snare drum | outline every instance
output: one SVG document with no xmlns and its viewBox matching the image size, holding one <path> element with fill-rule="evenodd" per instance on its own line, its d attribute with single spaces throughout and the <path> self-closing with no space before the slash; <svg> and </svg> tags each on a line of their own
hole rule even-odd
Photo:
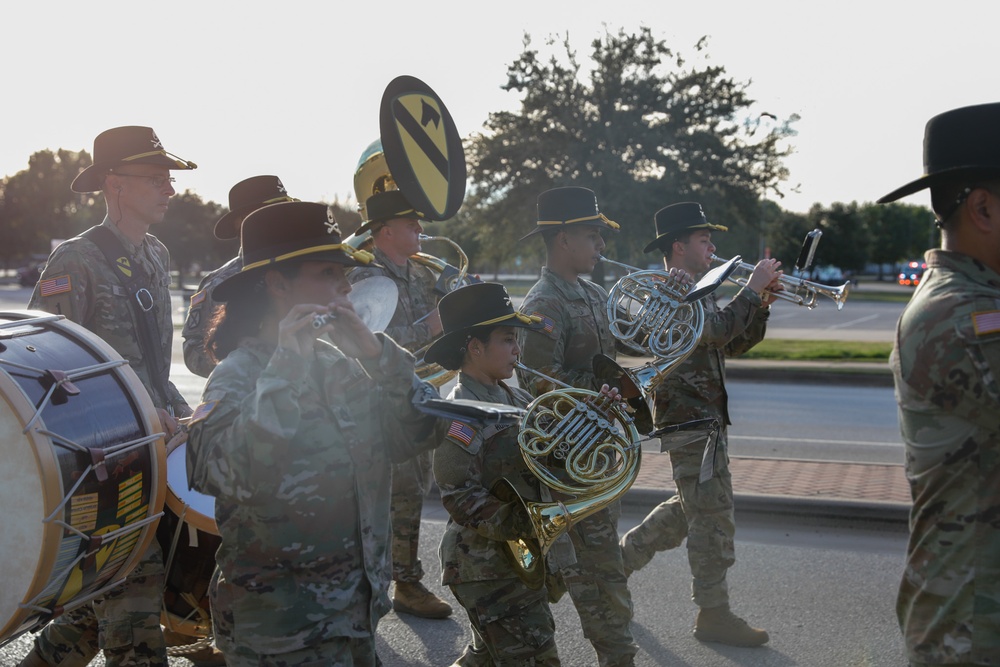
<svg viewBox="0 0 1000 667">
<path fill-rule="evenodd" d="M 166 575 L 161 623 L 169 630 L 194 637 L 206 637 L 212 634 L 208 589 L 216 567 L 215 554 L 222 541 L 214 517 L 214 498 L 189 489 L 186 468 L 186 439 L 174 438 L 167 447 L 167 492 L 165 512 L 157 530 L 157 536 L 164 554 Z"/>
<path fill-rule="evenodd" d="M 165 448 L 159 422 L 150 396 L 126 361 L 99 337 L 63 317 L 38 311 L 0 312 L 0 504 L 5 512 L 0 538 L 0 643 L 41 626 L 63 612 L 87 602 L 122 582 L 150 545 L 165 497 Z"/>
</svg>

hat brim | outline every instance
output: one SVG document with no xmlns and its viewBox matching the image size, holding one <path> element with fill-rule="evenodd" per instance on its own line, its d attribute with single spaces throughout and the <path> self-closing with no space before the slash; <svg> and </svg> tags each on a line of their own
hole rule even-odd
<svg viewBox="0 0 1000 667">
<path fill-rule="evenodd" d="M 71 191 L 79 193 L 88 193 L 101 191 L 100 176 L 110 169 L 121 166 L 133 164 L 148 164 L 166 167 L 173 170 L 189 170 L 193 168 L 187 163 L 183 163 L 164 155 L 153 155 L 139 159 L 126 161 L 119 161 L 96 163 L 89 166 L 79 173 L 71 184 Z"/>
<path fill-rule="evenodd" d="M 225 302 L 229 300 L 240 291 L 247 288 L 262 277 L 267 270 L 291 262 L 315 261 L 319 262 L 328 261 L 351 267 L 366 265 L 358 261 L 341 251 L 323 251 L 312 254 L 301 254 L 291 260 L 271 263 L 240 271 L 219 283 L 212 291 L 212 299 L 217 302 Z"/>
<path fill-rule="evenodd" d="M 437 363 L 448 370 L 458 370 L 458 367 L 448 369 L 447 362 L 464 342 L 467 335 L 474 329 L 479 328 L 478 326 L 461 328 L 440 337 L 429 346 L 424 356 L 424 362 Z M 527 323 L 512 314 L 509 319 L 496 322 L 486 326 L 498 327 L 507 326 L 537 330 L 544 326 L 542 322 L 535 322 Z"/>
<path fill-rule="evenodd" d="M 538 225 L 532 230 L 517 241 L 520 242 L 549 230 L 563 231 L 569 228 L 576 228 L 585 226 L 592 227 L 597 227 L 601 229 L 617 233 L 620 230 L 610 226 L 598 219 L 591 221 L 585 221 L 559 225 Z"/>
<path fill-rule="evenodd" d="M 658 249 L 662 251 L 680 235 L 686 232 L 701 229 L 708 229 L 714 231 L 728 232 L 728 227 L 721 225 L 717 225 L 710 223 L 703 223 L 690 226 L 664 234 L 659 235 L 652 241 L 645 246 L 643 252 L 648 253 Z"/>
<path fill-rule="evenodd" d="M 941 183 L 954 180 L 955 177 L 965 174 L 971 175 L 983 175 L 987 176 L 1000 174 L 1000 168 L 976 166 L 962 166 L 940 171 L 933 174 L 926 174 L 900 187 L 876 200 L 876 203 L 881 204 L 889 203 L 928 188 L 933 187 Z"/>
<path fill-rule="evenodd" d="M 238 209 L 229 211 L 221 217 L 216 223 L 213 230 L 214 236 L 220 240 L 230 240 L 239 238 L 239 233 L 236 229 L 236 220 L 240 217 L 244 217 L 261 206 L 249 205 Z"/>
</svg>

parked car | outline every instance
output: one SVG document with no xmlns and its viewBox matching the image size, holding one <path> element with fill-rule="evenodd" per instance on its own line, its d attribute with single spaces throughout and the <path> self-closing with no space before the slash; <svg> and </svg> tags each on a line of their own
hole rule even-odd
<svg viewBox="0 0 1000 667">
<path fill-rule="evenodd" d="M 810 281 L 825 285 L 838 286 L 847 281 L 843 271 L 839 267 L 832 265 L 825 265 L 816 267 L 812 271 L 812 276 Z"/>
<path fill-rule="evenodd" d="M 900 285 L 907 286 L 917 286 L 921 281 L 924 273 L 927 267 L 926 262 L 915 260 L 905 263 L 900 272 L 897 280 Z"/>
</svg>

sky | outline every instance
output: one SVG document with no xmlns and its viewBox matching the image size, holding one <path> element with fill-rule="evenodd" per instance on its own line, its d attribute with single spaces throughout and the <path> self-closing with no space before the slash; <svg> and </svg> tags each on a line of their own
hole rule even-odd
<svg viewBox="0 0 1000 667">
<path fill-rule="evenodd" d="M 26 169 L 30 155 L 42 149 L 92 150 L 95 135 L 122 124 L 152 126 L 168 151 L 199 164 L 197 170 L 175 172 L 177 188 L 226 205 L 231 185 L 256 174 L 279 174 L 290 194 L 302 200 L 345 201 L 352 197 L 353 173 L 363 149 L 378 136 L 378 109 L 384 87 L 403 73 L 424 80 L 445 102 L 462 137 L 481 130 L 490 112 L 519 108 L 519 95 L 503 91 L 507 67 L 522 52 L 525 33 L 545 55 L 547 37 L 569 38 L 586 70 L 591 41 L 607 33 L 648 27 L 677 51 L 693 57 L 695 42 L 707 35 L 709 60 L 738 80 L 748 81 L 755 108 L 783 118 L 798 114 L 785 198 L 771 197 L 787 210 L 805 212 L 815 203 L 869 202 L 922 174 L 922 135 L 928 118 L 947 109 L 1000 100 L 995 33 L 1000 27 L 1000 1 L 956 0 L 935 7 L 910 0 L 842 0 L 836 4 L 794 1 L 552 0 L 381 2 L 181 0 L 153 3 L 116 0 L 86 3 L 55 0 L 6 4 L 0 25 L 3 101 L 0 105 L 0 177 Z M 928 205 L 926 192 L 904 201 Z"/>
</svg>

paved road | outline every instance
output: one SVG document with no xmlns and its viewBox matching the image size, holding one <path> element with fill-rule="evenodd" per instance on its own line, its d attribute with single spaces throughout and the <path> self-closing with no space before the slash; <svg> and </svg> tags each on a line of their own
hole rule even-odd
<svg viewBox="0 0 1000 667">
<path fill-rule="evenodd" d="M 757 650 L 698 643 L 689 632 L 696 611 L 689 598 L 690 576 L 683 550 L 662 553 L 630 580 L 634 606 L 633 632 L 640 649 L 636 667 L 741 665 L 745 667 L 843 667 L 848 666 L 885 667 L 903 665 L 901 639 L 894 616 L 894 600 L 905 546 L 906 532 L 897 527 L 863 523 L 798 522 L 742 513 L 738 515 L 737 563 L 729 575 L 734 610 L 771 632 L 771 643 Z M 420 548 L 427 585 L 456 605 L 457 614 L 445 621 L 433 621 L 389 613 L 379 625 L 378 651 L 386 667 L 442 666 L 451 664 L 469 639 L 466 620 L 449 592 L 440 586 L 440 570 L 436 554 L 447 516 L 439 504 L 430 500 L 425 511 Z M 597 664 L 590 646 L 582 636 L 577 614 L 567 597 L 554 606 L 560 654 L 564 665 L 585 666 Z M 28 634 L 0 649 L 0 667 L 14 667 L 31 646 Z M 642 519 L 640 515 L 626 514 L 618 525 L 623 533 Z M 170 658 L 171 667 L 191 667 L 185 659 Z M 90 664 L 104 665 L 102 656 Z"/>
</svg>

